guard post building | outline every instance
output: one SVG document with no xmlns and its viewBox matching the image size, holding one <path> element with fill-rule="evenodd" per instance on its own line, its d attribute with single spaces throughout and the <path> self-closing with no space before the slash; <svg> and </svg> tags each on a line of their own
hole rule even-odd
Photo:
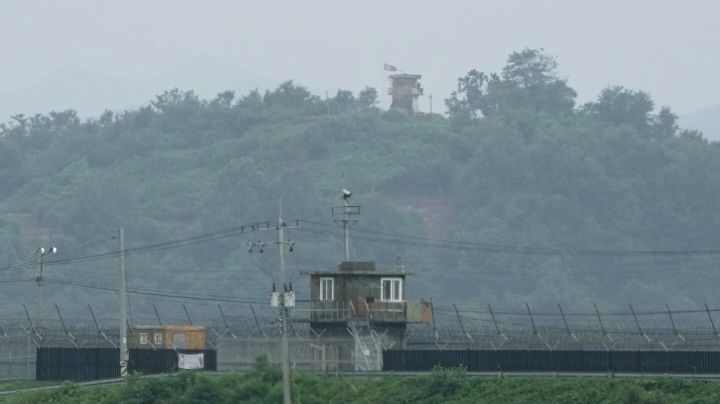
<svg viewBox="0 0 720 404">
<path fill-rule="evenodd" d="M 406 343 L 406 332 L 408 324 L 417 323 L 426 323 L 432 320 L 430 302 L 425 300 L 406 300 L 406 280 L 408 275 L 401 266 L 390 270 L 376 270 L 374 262 L 341 262 L 337 270 L 331 271 L 319 271 L 307 273 L 310 277 L 310 301 L 297 301 L 293 313 L 294 321 L 304 320 L 309 322 L 313 333 L 329 339 L 352 336 L 347 343 L 336 346 L 338 359 L 342 362 L 350 364 L 346 370 L 372 370 L 381 369 L 383 349 L 404 347 Z"/>
</svg>

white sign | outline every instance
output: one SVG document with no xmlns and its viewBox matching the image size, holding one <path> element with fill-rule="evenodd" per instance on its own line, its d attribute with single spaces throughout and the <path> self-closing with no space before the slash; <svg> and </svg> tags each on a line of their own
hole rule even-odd
<svg viewBox="0 0 720 404">
<path fill-rule="evenodd" d="M 204 369 L 204 353 L 196 354 L 185 354 L 179 353 L 178 362 L 178 369 Z"/>
</svg>

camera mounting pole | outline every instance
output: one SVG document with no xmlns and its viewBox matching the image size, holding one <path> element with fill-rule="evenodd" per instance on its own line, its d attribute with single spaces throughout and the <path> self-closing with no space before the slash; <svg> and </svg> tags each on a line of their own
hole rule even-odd
<svg viewBox="0 0 720 404">
<path fill-rule="evenodd" d="M 349 200 L 352 195 L 350 191 L 343 189 L 342 192 L 343 206 L 334 206 L 331 211 L 333 218 L 342 217 L 342 219 L 334 219 L 334 222 L 342 225 L 344 232 L 344 238 L 345 242 L 344 246 L 345 258 L 346 263 L 350 261 L 349 236 L 349 228 L 353 225 L 358 222 L 358 219 L 352 219 L 350 218 L 360 214 L 360 206 L 356 205 L 350 205 Z"/>
</svg>

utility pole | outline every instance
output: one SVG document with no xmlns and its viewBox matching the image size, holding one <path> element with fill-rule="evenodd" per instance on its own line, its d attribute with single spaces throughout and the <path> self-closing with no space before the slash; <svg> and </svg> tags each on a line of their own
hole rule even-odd
<svg viewBox="0 0 720 404">
<path fill-rule="evenodd" d="M 44 248 L 40 248 L 38 251 L 38 268 L 36 276 L 37 290 L 37 296 L 36 319 L 36 328 L 42 329 L 43 325 L 43 283 L 44 252 Z"/>
<path fill-rule="evenodd" d="M 119 276 L 119 312 L 120 362 L 120 373 L 121 377 L 127 377 L 128 362 L 129 358 L 127 346 L 127 302 L 126 279 L 124 249 L 124 230 L 121 226 L 118 233 Z"/>
<path fill-rule="evenodd" d="M 343 221 L 345 245 L 344 249 L 345 253 L 345 261 L 348 262 L 350 261 L 349 240 L 349 211 L 348 213 L 349 205 L 349 197 L 344 199 L 344 217 Z"/>
<path fill-rule="evenodd" d="M 432 101 L 433 97 L 431 93 L 428 97 L 429 99 L 430 114 L 432 115 L 433 113 L 433 105 Z"/>
<path fill-rule="evenodd" d="M 36 328 L 41 329 L 43 326 L 43 308 L 44 304 L 43 295 L 43 282 L 44 260 L 46 255 L 49 254 L 53 255 L 57 253 L 57 248 L 53 246 L 46 250 L 45 248 L 41 247 L 36 251 L 38 258 L 38 267 L 36 275 L 36 282 L 38 286 L 37 295 L 36 322 Z"/>
<path fill-rule="evenodd" d="M 285 224 L 282 218 L 282 207 L 280 207 L 277 226 L 278 236 L 279 266 L 280 276 L 280 287 L 279 306 L 281 314 L 281 353 L 282 367 L 283 389 L 283 400 L 284 404 L 292 404 L 290 378 L 288 338 L 287 335 L 287 311 L 285 303 L 286 291 L 286 279 L 284 249 L 285 247 L 284 230 Z"/>
<path fill-rule="evenodd" d="M 331 114 L 330 105 L 330 101 L 328 92 L 326 89 L 325 93 L 326 97 L 327 115 L 329 115 Z"/>
</svg>

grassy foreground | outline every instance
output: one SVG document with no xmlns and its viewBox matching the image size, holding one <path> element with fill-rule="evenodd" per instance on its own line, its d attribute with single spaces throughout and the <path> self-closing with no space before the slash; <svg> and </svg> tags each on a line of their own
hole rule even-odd
<svg viewBox="0 0 720 404">
<path fill-rule="evenodd" d="M 720 403 L 720 383 L 708 383 L 695 381 L 663 379 L 634 380 L 622 379 L 595 379 L 573 380 L 551 379 L 490 379 L 467 376 L 462 370 L 437 370 L 431 374 L 414 378 L 382 377 L 367 379 L 322 377 L 298 373 L 294 378 L 294 402 L 304 404 L 319 403 L 525 403 Z M 86 389 L 68 382 L 61 390 L 27 393 L 4 398 L 0 401 L 11 403 L 191 403 L 280 403 L 281 398 L 280 372 L 260 362 L 257 371 L 245 374 L 227 374 L 218 376 L 199 373 L 186 373 L 154 379 L 131 378 L 127 385 Z"/>
</svg>

